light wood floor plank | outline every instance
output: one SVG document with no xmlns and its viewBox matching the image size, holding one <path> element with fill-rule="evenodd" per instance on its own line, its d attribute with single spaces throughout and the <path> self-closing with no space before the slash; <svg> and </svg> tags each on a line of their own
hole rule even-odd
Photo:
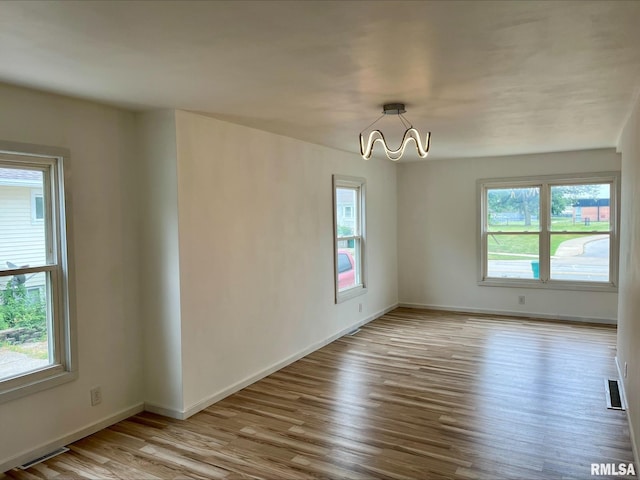
<svg viewBox="0 0 640 480">
<path fill-rule="evenodd" d="M 344 337 L 210 407 L 183 422 L 144 412 L 71 445 L 71 451 L 24 471 L 6 471 L 4 479 L 127 478 L 170 479 L 184 478 L 257 479 L 301 479 L 324 478 L 367 479 L 581 479 L 590 477 L 590 463 L 628 463 L 633 461 L 625 412 L 606 409 L 603 378 L 615 378 L 615 328 L 601 326 L 398 308 L 361 329 L 356 335 Z"/>
</svg>

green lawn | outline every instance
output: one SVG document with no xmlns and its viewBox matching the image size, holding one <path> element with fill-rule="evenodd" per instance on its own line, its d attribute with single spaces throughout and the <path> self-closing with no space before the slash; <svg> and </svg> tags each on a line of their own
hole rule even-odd
<svg viewBox="0 0 640 480">
<path fill-rule="evenodd" d="M 521 225 L 497 226 L 490 227 L 490 232 L 496 232 L 489 235 L 488 244 L 489 260 L 504 260 L 531 259 L 538 256 L 539 249 L 538 244 L 538 235 L 534 234 L 510 235 L 501 235 L 497 232 L 514 232 L 523 231 L 538 232 L 538 224 L 526 228 L 521 221 Z M 561 218 L 552 220 L 552 232 L 571 232 L 551 236 L 551 255 L 555 255 L 559 245 L 564 241 L 585 236 L 576 232 L 587 232 L 597 234 L 597 232 L 608 231 L 609 227 L 609 222 L 591 222 L 589 226 L 585 226 L 584 223 L 574 224 L 571 219 Z"/>
</svg>

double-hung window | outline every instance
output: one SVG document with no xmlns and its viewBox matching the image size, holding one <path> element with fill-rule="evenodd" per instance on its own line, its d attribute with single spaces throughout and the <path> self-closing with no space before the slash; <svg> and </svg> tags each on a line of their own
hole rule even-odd
<svg viewBox="0 0 640 480">
<path fill-rule="evenodd" d="M 619 174 L 608 172 L 568 176 L 564 175 L 527 178 L 479 180 L 478 184 L 480 210 L 480 269 L 480 285 L 516 286 L 614 291 L 617 283 L 618 217 L 617 213 Z"/>
<path fill-rule="evenodd" d="M 73 332 L 72 304 L 69 291 L 70 273 L 67 240 L 69 233 L 66 217 L 63 167 L 68 153 L 59 149 L 0 142 L 0 402 L 9 400 L 71 380 L 75 377 L 76 366 L 72 358 Z"/>
<path fill-rule="evenodd" d="M 333 175 L 334 229 L 335 299 L 337 303 L 366 292 L 365 269 L 365 180 L 361 178 Z"/>
</svg>

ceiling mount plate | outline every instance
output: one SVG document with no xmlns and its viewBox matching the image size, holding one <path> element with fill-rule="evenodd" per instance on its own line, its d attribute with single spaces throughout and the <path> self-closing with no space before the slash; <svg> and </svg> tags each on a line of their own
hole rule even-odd
<svg viewBox="0 0 640 480">
<path fill-rule="evenodd" d="M 387 104 L 383 105 L 383 114 L 395 114 L 397 115 L 402 114 L 406 112 L 405 105 L 406 104 L 400 103 L 390 103 L 392 104 Z"/>
</svg>

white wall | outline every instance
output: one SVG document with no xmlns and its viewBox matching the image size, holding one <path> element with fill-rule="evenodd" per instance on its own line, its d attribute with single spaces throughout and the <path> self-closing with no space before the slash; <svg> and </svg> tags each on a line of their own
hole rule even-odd
<svg viewBox="0 0 640 480">
<path fill-rule="evenodd" d="M 622 154 L 622 184 L 620 270 L 620 281 L 618 311 L 618 325 L 617 358 L 623 379 L 628 405 L 628 413 L 631 425 L 631 432 L 635 450 L 636 462 L 640 461 L 640 453 L 638 442 L 640 442 L 640 212 L 640 100 L 635 104 L 631 115 L 623 130 L 619 147 Z M 624 365 L 628 364 L 628 377 L 624 378 Z"/>
<path fill-rule="evenodd" d="M 396 222 L 396 165 L 380 158 L 365 161 L 359 156 L 182 111 L 176 113 L 177 132 L 182 336 L 185 411 L 190 413 L 231 391 L 244 381 L 262 375 L 272 367 L 316 346 L 361 320 L 374 316 L 397 303 Z M 332 174 L 360 176 L 367 179 L 367 211 L 368 293 L 338 305 L 334 304 L 333 279 Z M 363 313 L 358 312 L 358 303 L 363 303 Z"/>
<path fill-rule="evenodd" d="M 138 276 L 134 178 L 131 174 L 135 141 L 133 114 L 112 108 L 0 84 L 0 140 L 68 148 L 71 153 L 71 174 L 72 218 L 74 229 L 75 284 L 78 342 L 79 378 L 75 381 L 0 405 L 0 471 L 27 459 L 26 455 L 51 445 L 77 431 L 86 431 L 102 421 L 108 421 L 141 408 L 142 388 L 141 343 L 138 304 Z M 89 389 L 96 385 L 102 386 L 103 403 L 95 408 L 90 406 Z"/>
<path fill-rule="evenodd" d="M 141 286 L 141 316 L 144 334 L 142 347 L 144 351 L 144 397 L 147 408 L 159 413 L 176 410 L 181 411 L 183 407 L 182 386 L 182 358 L 181 335 L 179 242 L 178 233 L 178 186 L 177 179 L 175 113 L 172 109 L 140 114 L 136 117 L 139 149 L 138 157 L 140 233 L 139 260 Z"/>
<path fill-rule="evenodd" d="M 398 233 L 399 293 L 400 303 L 472 311 L 484 311 L 581 318 L 615 321 L 617 313 L 617 293 L 609 293 L 490 287 L 477 285 L 477 204 L 476 179 L 489 178 L 620 170 L 620 156 L 611 150 L 602 150 L 530 155 L 432 161 L 400 164 L 398 172 Z M 518 305 L 518 295 L 526 295 L 526 305 Z"/>
</svg>

